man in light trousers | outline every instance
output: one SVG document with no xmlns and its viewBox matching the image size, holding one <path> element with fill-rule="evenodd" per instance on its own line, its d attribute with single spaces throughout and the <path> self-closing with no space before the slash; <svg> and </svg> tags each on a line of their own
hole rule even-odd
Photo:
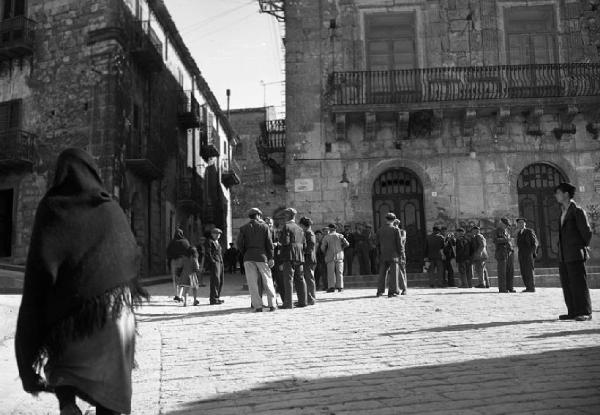
<svg viewBox="0 0 600 415">
<path fill-rule="evenodd" d="M 328 224 L 329 234 L 324 237 L 320 247 L 325 256 L 325 261 L 327 265 L 328 292 L 330 293 L 335 291 L 342 292 L 343 287 L 344 248 L 350 245 L 349 244 L 342 234 L 337 233 L 335 224 Z"/>
<path fill-rule="evenodd" d="M 263 292 L 267 295 L 268 304 L 270 311 L 276 311 L 276 304 L 275 291 L 271 273 L 271 269 L 274 264 L 274 249 L 272 239 L 272 234 L 267 224 L 261 220 L 262 216 L 262 212 L 257 208 L 251 208 L 248 213 L 250 221 L 241 227 L 237 240 L 237 246 L 243 256 L 245 273 L 246 278 L 251 297 L 252 308 L 257 312 L 262 312 L 263 305 L 262 298 L 262 293 L 259 292 L 259 279 L 262 283 Z"/>
</svg>

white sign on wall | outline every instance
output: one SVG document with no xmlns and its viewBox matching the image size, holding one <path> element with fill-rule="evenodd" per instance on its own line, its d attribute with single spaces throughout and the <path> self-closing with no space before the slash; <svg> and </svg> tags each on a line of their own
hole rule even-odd
<svg viewBox="0 0 600 415">
<path fill-rule="evenodd" d="M 308 178 L 310 179 L 295 179 L 294 184 L 294 188 L 295 192 L 304 192 L 313 191 L 314 187 L 313 179 Z"/>
</svg>

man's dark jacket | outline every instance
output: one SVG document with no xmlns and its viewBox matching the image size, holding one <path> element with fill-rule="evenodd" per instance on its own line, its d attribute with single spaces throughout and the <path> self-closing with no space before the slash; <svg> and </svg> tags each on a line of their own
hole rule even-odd
<svg viewBox="0 0 600 415">
<path fill-rule="evenodd" d="M 281 261 L 286 263 L 287 261 L 304 263 L 304 253 L 305 241 L 304 230 L 297 224 L 293 221 L 287 221 L 280 231 L 279 240 L 281 244 Z"/>
<path fill-rule="evenodd" d="M 461 236 L 456 239 L 456 259 L 457 263 L 466 261 L 471 259 L 472 253 L 472 244 L 470 238 L 466 236 Z"/>
<path fill-rule="evenodd" d="M 267 262 L 274 258 L 274 249 L 270 227 L 265 223 L 253 219 L 241 227 L 237 240 L 237 246 L 245 261 L 256 262 Z"/>
<path fill-rule="evenodd" d="M 400 230 L 390 224 L 385 224 L 377 231 L 377 240 L 380 252 L 380 261 L 389 261 L 401 257 L 403 250 L 400 234 Z"/>
<path fill-rule="evenodd" d="M 445 239 L 441 234 L 437 233 L 433 233 L 428 235 L 426 241 L 425 251 L 426 257 L 432 260 L 442 260 L 442 251 L 444 247 L 445 243 Z"/>
<path fill-rule="evenodd" d="M 527 256 L 531 255 L 535 258 L 538 245 L 538 241 L 536 236 L 533 230 L 528 228 L 524 228 L 523 230 L 517 231 L 516 243 L 519 251 L 519 256 Z"/>
<path fill-rule="evenodd" d="M 571 202 L 568 208 L 563 222 L 560 227 L 559 234 L 559 260 L 562 262 L 572 262 L 586 260 L 589 258 L 588 248 L 591 240 L 592 234 L 591 228 L 584 210 L 573 202 Z"/>
</svg>

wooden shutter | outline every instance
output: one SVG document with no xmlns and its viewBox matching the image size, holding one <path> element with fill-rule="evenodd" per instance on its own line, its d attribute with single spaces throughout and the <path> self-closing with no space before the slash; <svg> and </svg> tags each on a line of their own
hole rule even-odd
<svg viewBox="0 0 600 415">
<path fill-rule="evenodd" d="M 0 103 L 0 131 L 5 131 L 9 129 L 18 128 L 20 125 L 20 117 L 21 101 L 19 100 L 7 101 L 9 102 Z"/>
<path fill-rule="evenodd" d="M 411 69 L 416 67 L 415 36 L 415 12 L 405 12 L 403 13 L 376 13 L 365 16 L 366 28 L 365 34 L 367 54 L 367 68 L 372 71 L 379 70 Z"/>
<path fill-rule="evenodd" d="M 521 7 L 513 7 L 505 9 L 505 29 L 507 38 L 508 58 L 508 63 L 512 65 L 527 64 L 538 64 L 553 63 L 557 61 L 557 53 L 556 36 L 557 36 L 553 6 L 525 6 Z"/>
</svg>

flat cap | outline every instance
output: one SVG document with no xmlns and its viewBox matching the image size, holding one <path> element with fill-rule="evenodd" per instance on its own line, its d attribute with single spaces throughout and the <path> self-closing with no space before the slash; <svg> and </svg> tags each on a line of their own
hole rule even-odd
<svg viewBox="0 0 600 415">
<path fill-rule="evenodd" d="M 295 215 L 297 214 L 297 210 L 291 207 L 287 207 L 289 208 L 284 209 L 284 211 L 286 214 Z"/>
<path fill-rule="evenodd" d="M 471 227 L 471 230 L 480 230 L 480 227 L 476 225 L 475 225 Z"/>
<path fill-rule="evenodd" d="M 527 219 L 523 217 L 518 217 L 517 219 L 516 217 L 516 222 L 523 221 L 523 222 L 527 222 Z"/>
<path fill-rule="evenodd" d="M 336 229 L 336 225 L 332 223 L 330 223 L 329 225 L 328 223 L 328 228 L 331 229 Z"/>
<path fill-rule="evenodd" d="M 507 226 L 510 226 L 510 222 L 508 218 L 507 218 L 504 217 L 499 220 Z"/>
<path fill-rule="evenodd" d="M 221 234 L 223 233 L 221 229 L 217 228 L 213 228 L 211 231 L 211 234 Z"/>
<path fill-rule="evenodd" d="M 250 208 L 248 212 L 248 216 L 252 216 L 256 214 L 258 214 L 262 216 L 262 211 L 260 209 L 256 208 Z"/>
<path fill-rule="evenodd" d="M 396 219 L 396 215 L 394 213 L 390 212 L 388 212 L 385 216 L 386 219 L 389 220 L 394 220 Z"/>
<path fill-rule="evenodd" d="M 460 227 L 455 230 L 458 232 L 465 232 L 465 230 L 461 227 Z"/>
</svg>

